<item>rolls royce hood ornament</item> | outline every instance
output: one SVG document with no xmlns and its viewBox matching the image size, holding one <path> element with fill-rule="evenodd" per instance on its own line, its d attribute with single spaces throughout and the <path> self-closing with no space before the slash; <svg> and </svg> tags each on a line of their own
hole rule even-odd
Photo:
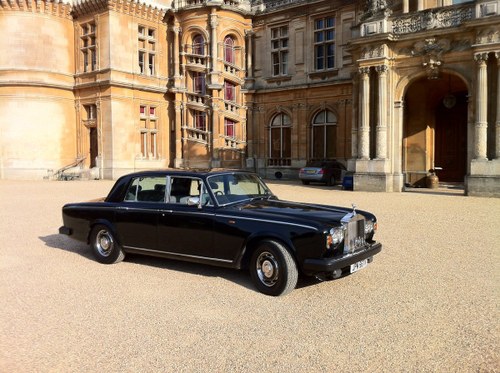
<svg viewBox="0 0 500 373">
<path fill-rule="evenodd" d="M 353 203 L 352 202 L 352 207 L 353 209 L 352 214 L 353 216 L 357 214 L 356 209 L 357 206 Z"/>
</svg>

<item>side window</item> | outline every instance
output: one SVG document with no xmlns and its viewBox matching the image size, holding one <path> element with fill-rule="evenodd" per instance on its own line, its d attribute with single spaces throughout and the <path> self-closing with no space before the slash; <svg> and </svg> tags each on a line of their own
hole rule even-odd
<svg viewBox="0 0 500 373">
<path fill-rule="evenodd" d="M 166 178 L 164 177 L 140 177 L 133 180 L 129 187 L 125 196 L 125 201 L 130 202 L 165 202 Z"/>
<path fill-rule="evenodd" d="M 169 203 L 175 203 L 180 204 L 187 205 L 190 197 L 200 197 L 201 194 L 202 202 L 205 205 L 212 205 L 208 192 L 203 187 L 203 191 L 200 193 L 200 189 L 203 185 L 201 180 L 196 178 L 180 177 L 172 177 L 171 179 L 170 188 Z"/>
</svg>

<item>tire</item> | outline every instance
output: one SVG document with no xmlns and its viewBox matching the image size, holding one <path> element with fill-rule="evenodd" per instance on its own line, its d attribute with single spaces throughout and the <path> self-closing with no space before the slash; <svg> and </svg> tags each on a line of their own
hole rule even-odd
<svg viewBox="0 0 500 373">
<path fill-rule="evenodd" d="M 309 181 L 303 180 L 302 179 L 302 184 L 304 185 L 308 185 L 311 183 Z"/>
<path fill-rule="evenodd" d="M 124 259 L 125 255 L 122 249 L 111 230 L 106 225 L 96 225 L 92 230 L 90 238 L 90 244 L 94 255 L 97 261 L 104 264 L 112 264 L 120 262 Z"/>
<path fill-rule="evenodd" d="M 257 289 L 264 294 L 274 296 L 280 296 L 288 294 L 296 287 L 298 279 L 298 270 L 294 259 L 288 250 L 281 244 L 272 240 L 266 240 L 261 242 L 253 254 L 250 263 L 250 271 L 252 279 Z"/>
</svg>

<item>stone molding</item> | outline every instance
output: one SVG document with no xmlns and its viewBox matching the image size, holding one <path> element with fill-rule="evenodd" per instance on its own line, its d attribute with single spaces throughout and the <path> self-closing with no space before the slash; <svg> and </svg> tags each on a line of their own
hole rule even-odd
<svg viewBox="0 0 500 373">
<path fill-rule="evenodd" d="M 61 1 L 41 0 L 0 0 L 0 11 L 23 11 L 43 14 L 56 16 L 67 19 L 72 20 L 72 8 L 70 4 Z"/>
</svg>

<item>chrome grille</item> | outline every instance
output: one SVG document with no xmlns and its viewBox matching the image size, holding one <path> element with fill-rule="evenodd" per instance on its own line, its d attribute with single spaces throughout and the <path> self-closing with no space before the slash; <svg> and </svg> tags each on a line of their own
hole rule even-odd
<svg viewBox="0 0 500 373">
<path fill-rule="evenodd" d="M 361 215 L 356 214 L 348 220 L 343 220 L 345 227 L 344 253 L 352 253 L 358 250 L 363 248 L 366 244 L 365 237 L 365 218 Z"/>
</svg>

